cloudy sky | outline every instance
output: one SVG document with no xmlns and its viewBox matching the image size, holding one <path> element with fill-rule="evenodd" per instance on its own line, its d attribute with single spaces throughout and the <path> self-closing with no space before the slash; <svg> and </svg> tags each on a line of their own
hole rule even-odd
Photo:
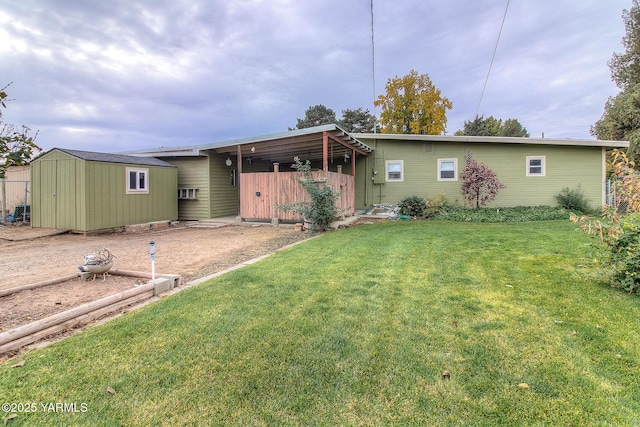
<svg viewBox="0 0 640 427">
<path fill-rule="evenodd" d="M 37 143 L 46 150 L 56 147 L 110 152 L 165 146 L 193 145 L 285 131 L 312 105 L 323 104 L 341 114 L 342 109 L 366 108 L 373 112 L 373 87 L 370 0 L 121 0 L 99 1 L 53 0 L 0 0 L 0 88 L 13 81 L 7 92 L 13 100 L 3 114 L 3 121 L 39 130 Z M 614 52 L 624 51 L 621 42 L 624 32 L 621 10 L 631 8 L 632 0 L 511 0 L 489 80 L 478 114 L 519 120 L 533 136 L 590 139 L 589 128 L 601 115 L 607 98 L 618 93 L 606 64 Z M 375 95 L 382 94 L 388 78 L 407 75 L 412 69 L 428 76 L 454 105 L 448 114 L 447 134 L 452 134 L 475 116 L 508 0 L 373 0 L 375 45 Z"/>
</svg>

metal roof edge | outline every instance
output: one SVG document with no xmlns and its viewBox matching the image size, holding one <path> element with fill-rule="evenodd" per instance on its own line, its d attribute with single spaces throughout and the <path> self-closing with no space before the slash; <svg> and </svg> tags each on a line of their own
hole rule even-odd
<svg viewBox="0 0 640 427">
<path fill-rule="evenodd" d="M 206 144 L 198 145 L 197 148 L 201 150 L 207 150 L 247 144 L 289 138 L 323 132 L 334 132 L 339 131 L 344 134 L 351 143 L 360 147 L 368 151 L 372 151 L 371 147 L 369 147 L 353 135 L 361 135 L 348 132 L 336 124 L 327 124 L 308 128 L 297 129 L 274 133 L 236 139 Z"/>
<path fill-rule="evenodd" d="M 365 134 L 358 134 L 362 140 L 382 140 L 380 139 L 428 142 L 450 142 L 473 143 L 490 143 L 513 144 L 548 145 L 590 146 L 595 147 L 624 148 L 628 148 L 631 142 L 627 141 L 597 140 L 575 139 L 542 138 L 502 137 L 480 136 L 462 136 L 440 135 L 391 134 L 367 133 Z"/>
<path fill-rule="evenodd" d="M 144 149 L 121 152 L 119 154 L 142 157 L 156 156 L 165 157 L 199 156 L 207 155 L 194 146 L 184 146 L 182 147 L 163 147 L 148 149 Z"/>
<path fill-rule="evenodd" d="M 173 167 L 176 166 L 155 157 L 149 156 L 135 156 L 123 154 L 98 152 L 55 147 L 35 158 L 33 161 L 37 160 L 51 153 L 56 150 L 79 159 L 87 161 L 110 163 L 130 164 L 150 166 Z"/>
</svg>

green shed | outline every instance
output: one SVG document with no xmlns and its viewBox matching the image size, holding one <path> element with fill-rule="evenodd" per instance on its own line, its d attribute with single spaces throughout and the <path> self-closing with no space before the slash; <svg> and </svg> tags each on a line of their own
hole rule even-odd
<svg viewBox="0 0 640 427">
<path fill-rule="evenodd" d="M 31 227 L 47 227 L 85 232 L 117 228 L 128 225 L 178 219 L 178 190 L 177 167 L 156 158 L 102 153 L 55 148 L 31 161 L 32 196 L 31 201 Z"/>
</svg>

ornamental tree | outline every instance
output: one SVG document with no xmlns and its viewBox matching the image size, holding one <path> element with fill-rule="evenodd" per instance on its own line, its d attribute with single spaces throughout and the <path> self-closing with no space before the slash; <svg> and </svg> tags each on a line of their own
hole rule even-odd
<svg viewBox="0 0 640 427">
<path fill-rule="evenodd" d="M 488 203 L 494 200 L 500 190 L 507 187 L 498 180 L 496 174 L 482 163 L 479 163 L 471 158 L 471 154 L 467 154 L 466 159 L 466 164 L 465 168 L 461 174 L 462 184 L 461 190 L 463 195 L 470 205 L 475 205 L 475 208 L 483 207 Z"/>
<path fill-rule="evenodd" d="M 22 165 L 30 160 L 35 151 L 43 151 L 35 143 L 35 137 L 30 137 L 28 133 L 30 129 L 25 126 L 19 128 L 11 124 L 7 124 L 2 121 L 2 112 L 0 108 L 0 179 L 4 179 L 6 171 L 10 165 Z M 0 90 L 0 107 L 5 108 L 8 100 L 8 96 L 5 90 L 10 84 Z"/>
</svg>

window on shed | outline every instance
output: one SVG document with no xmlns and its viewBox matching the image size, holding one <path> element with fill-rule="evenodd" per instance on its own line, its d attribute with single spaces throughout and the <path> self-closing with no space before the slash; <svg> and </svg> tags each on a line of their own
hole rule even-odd
<svg viewBox="0 0 640 427">
<path fill-rule="evenodd" d="M 127 183 L 126 194 L 145 194 L 149 193 L 148 184 L 148 169 L 132 168 L 126 168 L 127 179 Z"/>
<path fill-rule="evenodd" d="M 545 176 L 545 156 L 527 156 L 526 159 L 526 176 Z"/>
<path fill-rule="evenodd" d="M 386 174 L 386 181 L 403 181 L 403 160 L 394 160 L 385 162 Z"/>
<path fill-rule="evenodd" d="M 438 159 L 438 181 L 457 181 L 457 159 Z"/>
</svg>

